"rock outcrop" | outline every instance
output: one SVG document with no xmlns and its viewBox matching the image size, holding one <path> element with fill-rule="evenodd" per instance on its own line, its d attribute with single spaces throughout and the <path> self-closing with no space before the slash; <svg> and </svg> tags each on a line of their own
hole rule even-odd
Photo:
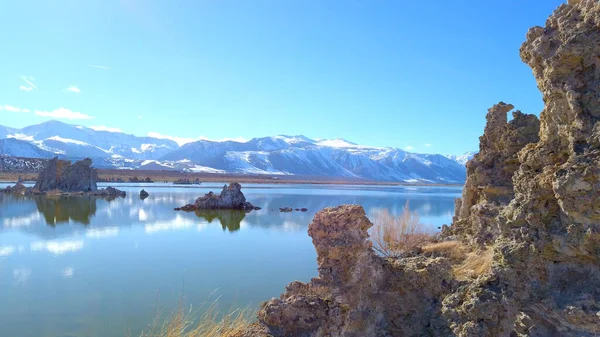
<svg viewBox="0 0 600 337">
<path fill-rule="evenodd" d="M 26 194 L 46 194 L 79 195 L 83 194 L 92 196 L 109 197 L 124 197 L 126 192 L 110 187 L 98 190 L 97 185 L 98 174 L 96 169 L 92 167 L 92 160 L 88 158 L 78 161 L 73 164 L 69 161 L 56 159 L 56 157 L 48 161 L 47 165 L 40 173 L 33 188 L 27 189 Z"/>
<path fill-rule="evenodd" d="M 143 189 L 140 192 L 140 199 L 144 200 L 145 199 L 148 197 L 149 197 L 149 193 Z"/>
<path fill-rule="evenodd" d="M 483 134 L 480 138 L 480 150 L 467 164 L 467 178 L 461 199 L 457 199 L 455 203 L 455 215 L 453 219 L 453 234 L 477 240 L 479 244 L 491 242 L 501 231 L 495 220 L 502 206 L 506 206 L 514 196 L 514 190 L 512 176 L 519 167 L 518 152 L 526 146 L 539 140 L 540 123 L 536 116 L 518 111 L 513 112 L 513 119 L 507 123 L 507 113 L 513 109 L 513 105 L 500 102 L 489 109 L 486 118 L 487 122 Z"/>
<path fill-rule="evenodd" d="M 1 191 L 5 193 L 20 194 L 25 194 L 27 191 L 28 190 L 26 186 L 24 186 L 19 180 L 13 187 L 9 186 L 2 190 Z"/>
<path fill-rule="evenodd" d="M 372 225 L 361 206 L 355 205 L 344 205 L 334 208 L 327 208 L 317 213 L 309 226 L 308 232 L 312 239 L 318 254 L 319 275 L 309 283 L 293 282 L 279 299 L 273 299 L 263 304 L 258 314 L 259 322 L 250 328 L 244 336 L 346 336 L 351 337 L 374 336 L 419 336 L 423 335 L 444 336 L 451 333 L 447 323 L 440 318 L 442 305 L 439 299 L 452 290 L 452 273 L 450 264 L 447 259 L 418 257 L 398 260 L 385 260 L 372 251 L 372 243 L 368 238 L 368 230 Z"/>
<path fill-rule="evenodd" d="M 189 204 L 179 208 L 175 208 L 175 210 L 194 211 L 199 210 L 222 209 L 243 210 L 250 211 L 254 209 L 254 207 L 251 203 L 246 201 L 245 195 L 241 192 L 241 185 L 238 183 L 230 183 L 230 186 L 224 185 L 223 189 L 219 195 L 214 194 L 212 191 L 196 200 L 194 204 Z"/>
<path fill-rule="evenodd" d="M 319 276 L 307 284 L 294 282 L 281 297 L 264 303 L 259 312 L 258 321 L 243 336 L 567 336 L 597 336 L 600 331 L 600 2 L 596 0 L 572 0 L 558 8 L 542 27 L 531 28 L 520 51 L 521 57 L 532 69 L 545 103 L 539 122 L 534 116 L 514 112 L 512 122 L 506 122 L 506 113 L 512 109 L 511 105 L 501 103 L 490 109 L 484 134 L 481 138 L 480 153 L 468 165 L 468 176 L 462 200 L 458 202 L 453 225 L 445 229 L 443 235 L 455 237 L 473 249 L 484 246 L 491 251 L 491 267 L 473 278 L 457 280 L 448 258 L 421 255 L 397 260 L 383 259 L 374 254 L 367 239 L 370 223 L 359 206 L 343 206 L 318 212 L 308 229 L 318 254 Z"/>
<path fill-rule="evenodd" d="M 520 52 L 522 60 L 531 67 L 546 104 L 540 116 L 540 140 L 536 143 L 528 145 L 518 153 L 519 167 L 513 176 L 514 197 L 507 206 L 502 208 L 496 220 L 501 234 L 494 244 L 494 266 L 492 274 L 457 293 L 447 304 L 446 316 L 454 321 L 454 333 L 461 335 L 505 335 L 514 334 L 538 336 L 591 336 L 600 333 L 600 100 L 600 2 L 593 0 L 584 0 L 560 6 L 548 20 L 545 28 L 535 27 L 530 30 Z M 480 310 L 473 310 L 472 303 L 478 303 Z M 499 313 L 494 319 L 487 319 L 491 313 Z"/>
<path fill-rule="evenodd" d="M 97 179 L 98 175 L 96 169 L 92 168 L 92 160 L 88 158 L 77 162 L 73 164 L 69 161 L 59 159 L 56 157 L 50 160 L 42 172 L 40 172 L 33 190 L 44 192 L 56 190 L 67 192 L 87 192 L 97 190 Z"/>
</svg>

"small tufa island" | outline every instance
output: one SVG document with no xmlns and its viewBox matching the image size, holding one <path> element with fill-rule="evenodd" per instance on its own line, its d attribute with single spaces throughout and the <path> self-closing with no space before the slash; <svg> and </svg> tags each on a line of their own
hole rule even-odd
<svg viewBox="0 0 600 337">
<path fill-rule="evenodd" d="M 189 204 L 179 208 L 175 208 L 175 210 L 192 211 L 218 209 L 241 210 L 250 211 L 256 209 L 260 209 L 259 207 L 255 207 L 249 202 L 247 202 L 245 197 L 241 190 L 241 184 L 233 182 L 229 186 L 225 185 L 219 196 L 211 192 L 195 200 L 194 204 Z"/>
<path fill-rule="evenodd" d="M 8 187 L 2 191 L 8 193 L 14 193 L 30 195 L 37 194 L 76 195 L 82 195 L 106 197 L 125 197 L 125 192 L 111 187 L 104 189 L 98 189 L 97 184 L 98 175 L 96 169 L 92 167 L 92 160 L 88 158 L 78 161 L 73 164 L 69 161 L 65 160 L 60 160 L 56 157 L 48 161 L 45 167 L 39 174 L 33 188 L 28 188 L 19 182 L 13 187 Z"/>
</svg>

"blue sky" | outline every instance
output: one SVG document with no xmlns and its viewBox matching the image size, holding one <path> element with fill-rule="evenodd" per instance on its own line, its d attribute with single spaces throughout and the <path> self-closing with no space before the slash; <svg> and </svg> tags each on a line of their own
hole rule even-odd
<svg viewBox="0 0 600 337">
<path fill-rule="evenodd" d="M 530 69 L 519 60 L 519 48 L 529 27 L 542 24 L 562 0 L 453 1 L 398 1 L 256 0 L 167 1 L 135 0 L 37 1 L 21 0 L 2 3 L 0 70 L 0 125 L 20 127 L 56 118 L 69 123 L 114 128 L 138 135 L 157 134 L 190 138 L 231 139 L 284 134 L 302 134 L 312 138 L 344 138 L 363 145 L 400 147 L 414 151 L 457 154 L 477 149 L 488 107 L 502 100 L 527 113 L 540 114 L 543 104 Z"/>
</svg>

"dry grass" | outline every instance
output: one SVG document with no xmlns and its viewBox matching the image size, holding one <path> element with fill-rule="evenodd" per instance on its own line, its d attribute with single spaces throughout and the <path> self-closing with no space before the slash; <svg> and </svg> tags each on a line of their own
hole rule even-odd
<svg viewBox="0 0 600 337">
<path fill-rule="evenodd" d="M 236 309 L 221 315 L 215 301 L 199 316 L 196 316 L 193 310 L 181 307 L 166 321 L 158 314 L 150 325 L 147 332 L 142 332 L 140 337 L 232 337 L 239 336 L 242 332 L 246 330 L 251 323 L 255 313 L 248 309 Z"/>
<path fill-rule="evenodd" d="M 461 262 L 465 259 L 467 247 L 458 241 L 445 241 L 443 242 L 435 243 L 426 245 L 422 247 L 423 253 L 438 253 L 449 258 L 453 263 L 457 263 Z"/>
<path fill-rule="evenodd" d="M 423 253 L 437 253 L 450 259 L 453 265 L 453 272 L 456 279 L 461 280 L 465 280 L 474 279 L 491 271 L 493 256 L 493 247 L 487 247 L 470 251 L 469 247 L 457 241 L 447 241 L 428 245 L 422 247 Z"/>
<path fill-rule="evenodd" d="M 466 257 L 462 263 L 454 267 L 453 271 L 455 276 L 458 280 L 465 280 L 474 279 L 491 271 L 493 256 L 493 247 L 485 247 L 487 248 L 477 250 L 466 254 Z"/>
<path fill-rule="evenodd" d="M 373 218 L 373 227 L 371 231 L 371 236 L 374 250 L 383 256 L 388 257 L 398 257 L 406 253 L 411 252 L 432 240 L 433 233 L 425 228 L 417 212 L 410 211 L 408 201 L 404 207 L 402 214 L 396 217 L 392 215 L 386 210 L 378 212 Z"/>
</svg>

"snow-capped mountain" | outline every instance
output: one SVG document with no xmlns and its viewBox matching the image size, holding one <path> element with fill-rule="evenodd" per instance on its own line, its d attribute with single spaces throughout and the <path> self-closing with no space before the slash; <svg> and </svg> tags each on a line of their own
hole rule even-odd
<svg viewBox="0 0 600 337">
<path fill-rule="evenodd" d="M 466 163 L 474 157 L 474 155 L 478 153 L 477 151 L 470 151 L 460 155 L 446 155 L 446 157 L 457 162 L 462 165 L 466 165 Z"/>
<path fill-rule="evenodd" d="M 460 164 L 441 155 L 416 154 L 393 148 L 378 148 L 362 146 L 341 139 L 329 140 L 314 140 L 301 136 L 274 136 L 276 137 L 256 138 L 244 143 L 231 141 L 225 142 L 215 142 L 203 140 L 186 144 L 162 158 L 163 162 L 178 163 L 185 163 L 191 170 L 190 163 L 203 168 L 210 168 L 226 172 L 266 174 L 286 174 L 310 176 L 344 177 L 362 179 L 392 181 L 462 182 L 465 178 L 465 168 Z"/>
<path fill-rule="evenodd" d="M 50 121 L 20 129 L 7 130 L 12 132 L 4 136 L 0 133 L 0 137 L 7 138 L 14 138 L 33 142 L 41 148 L 70 157 L 78 157 L 88 152 L 90 157 L 107 158 L 113 156 L 118 156 L 136 160 L 157 159 L 178 148 L 178 144 L 171 140 L 146 137 L 139 137 L 119 132 L 102 131 L 80 126 L 72 125 L 56 121 Z"/>
<path fill-rule="evenodd" d="M 408 182 L 463 183 L 466 174 L 462 156 L 450 157 L 434 154 L 416 154 L 393 148 L 381 148 L 362 146 L 343 139 L 313 139 L 303 136 L 279 136 L 255 138 L 246 142 L 201 140 L 181 146 L 171 140 L 129 135 L 119 132 L 102 131 L 55 121 L 52 121 L 19 129 L 0 127 L 0 154 L 12 156 L 44 158 L 55 155 L 69 159 L 91 157 L 96 167 L 110 167 L 134 169 L 177 170 L 196 172 L 314 176 L 340 178 Z"/>
<path fill-rule="evenodd" d="M 56 155 L 49 151 L 47 151 L 29 142 L 11 138 L 6 139 L 0 139 L 0 154 L 2 155 L 14 157 L 39 158 L 50 158 Z"/>
</svg>

